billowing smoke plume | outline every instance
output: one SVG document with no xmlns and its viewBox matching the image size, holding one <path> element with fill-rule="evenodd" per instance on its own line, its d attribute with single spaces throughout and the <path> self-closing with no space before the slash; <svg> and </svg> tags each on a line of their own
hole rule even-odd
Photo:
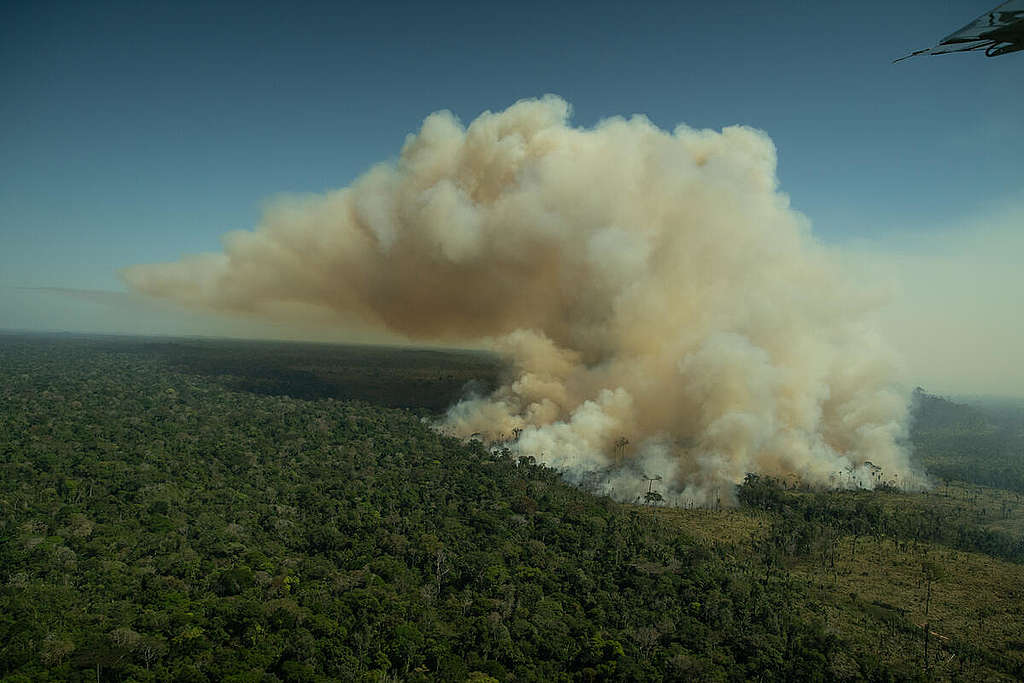
<svg viewBox="0 0 1024 683">
<path fill-rule="evenodd" d="M 906 397 L 894 384 L 895 366 L 868 322 L 871 303 L 851 285 L 777 187 L 775 148 L 767 136 L 749 128 L 662 131 L 643 117 L 609 119 L 589 130 L 569 126 L 569 105 L 551 96 L 482 115 L 465 128 L 448 112 L 435 113 L 406 141 L 397 164 L 375 166 L 348 188 L 270 209 L 258 231 L 229 233 L 222 252 L 175 263 L 128 268 L 124 278 L 140 291 L 206 309 L 273 315 L 306 309 L 341 325 L 358 324 L 423 341 L 488 343 L 509 354 L 518 371 L 492 395 L 466 400 L 450 409 L 445 426 L 463 437 L 479 432 L 493 440 L 519 435 L 512 448 L 628 499 L 648 489 L 643 477 L 663 476 L 657 489 L 678 501 L 704 502 L 751 472 L 796 476 L 810 483 L 871 486 L 878 480 L 914 481 L 901 441 L 906 426 Z"/>
</svg>

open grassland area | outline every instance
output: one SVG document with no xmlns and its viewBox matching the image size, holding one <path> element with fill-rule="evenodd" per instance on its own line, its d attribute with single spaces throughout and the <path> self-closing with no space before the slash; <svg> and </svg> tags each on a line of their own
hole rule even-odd
<svg viewBox="0 0 1024 683">
<path fill-rule="evenodd" d="M 940 482 L 930 491 L 923 493 L 889 492 L 877 497 L 888 512 L 909 509 L 919 509 L 923 515 L 932 515 L 960 527 L 967 525 L 976 525 L 984 529 L 1019 537 L 1024 535 L 1024 493 L 955 481 L 948 481 L 944 484 Z"/>
<path fill-rule="evenodd" d="M 783 518 L 778 513 L 747 508 L 718 511 L 657 508 L 649 512 L 704 543 L 742 561 L 750 572 L 763 572 L 763 580 L 786 580 L 796 585 L 800 611 L 806 619 L 820 621 L 839 641 L 832 663 L 837 676 L 847 678 L 921 677 L 942 680 L 1018 680 L 1024 668 L 1024 565 L 907 536 L 850 534 L 835 526 L 822 528 L 816 547 L 785 550 L 771 540 Z M 916 494 L 863 492 L 831 495 L 861 497 L 882 497 L 886 510 L 928 510 L 950 504 L 941 496 Z M 999 491 L 988 491 L 998 501 Z"/>
<path fill-rule="evenodd" d="M 806 490 L 791 482 L 750 475 L 734 492 L 738 506 L 709 510 L 620 504 L 568 485 L 550 468 L 438 434 L 428 420 L 465 391 L 486 390 L 502 370 L 495 358 L 478 353 L 230 342 L 3 335 L 0 339 L 0 678 L 6 681 L 432 681 L 1020 680 L 1024 675 L 1024 505 L 1018 492 L 990 486 L 994 470 L 1016 472 L 1011 447 L 970 464 L 973 481 L 940 480 L 930 492 Z M 935 398 L 920 426 L 933 448 L 944 425 L 1009 434 L 1002 421 Z"/>
</svg>

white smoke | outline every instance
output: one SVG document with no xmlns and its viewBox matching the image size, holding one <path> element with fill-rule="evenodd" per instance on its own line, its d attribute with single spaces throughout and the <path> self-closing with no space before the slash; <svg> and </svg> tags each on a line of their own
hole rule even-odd
<svg viewBox="0 0 1024 683">
<path fill-rule="evenodd" d="M 703 504 L 749 472 L 796 476 L 809 483 L 875 484 L 870 464 L 881 467 L 884 480 L 916 481 L 903 448 L 908 398 L 899 388 L 897 365 L 873 330 L 872 299 L 847 280 L 834 258 L 810 236 L 809 224 L 777 189 L 775 148 L 767 135 L 747 127 L 664 132 L 642 116 L 609 119 L 588 130 L 570 126 L 568 103 L 552 95 L 482 115 L 465 128 L 448 112 L 433 113 L 407 141 L 396 165 L 377 165 L 348 188 L 270 210 L 257 231 L 228 234 L 223 252 L 167 264 L 127 268 L 125 280 L 142 292 L 205 309 L 282 316 L 301 309 L 341 325 L 360 324 L 420 341 L 487 343 L 511 357 L 517 374 L 491 395 L 453 405 L 444 424 L 458 434 L 499 440 L 518 435 L 512 449 L 563 470 L 571 480 L 597 477 L 597 486 L 627 500 L 647 491 L 646 477 L 662 476 L 658 491 Z"/>
</svg>

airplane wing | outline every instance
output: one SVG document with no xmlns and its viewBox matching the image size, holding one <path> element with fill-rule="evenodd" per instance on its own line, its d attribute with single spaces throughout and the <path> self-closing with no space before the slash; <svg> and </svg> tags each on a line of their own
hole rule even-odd
<svg viewBox="0 0 1024 683">
<path fill-rule="evenodd" d="M 1024 49 L 1024 0 L 1009 0 L 980 16 L 970 23 L 941 40 L 936 46 L 913 52 L 896 60 L 897 62 L 915 56 L 927 54 L 931 55 L 980 50 L 984 50 L 986 55 L 992 57 Z"/>
</svg>

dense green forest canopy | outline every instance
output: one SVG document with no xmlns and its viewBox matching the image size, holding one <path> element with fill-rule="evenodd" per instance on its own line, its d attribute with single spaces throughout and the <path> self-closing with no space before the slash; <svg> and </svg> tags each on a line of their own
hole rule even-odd
<svg viewBox="0 0 1024 683">
<path fill-rule="evenodd" d="M 564 485 L 554 471 L 440 436 L 414 415 L 361 402 L 313 401 L 232 390 L 233 377 L 212 379 L 176 369 L 159 355 L 87 340 L 7 339 L 3 345 L 0 424 L 0 672 L 29 679 L 134 680 L 380 680 L 386 676 L 463 681 L 471 677 L 546 681 L 570 678 L 640 680 L 766 676 L 780 680 L 811 676 L 825 666 L 834 640 L 787 609 L 792 588 L 781 580 L 765 581 L 649 517 Z"/>
<path fill-rule="evenodd" d="M 618 504 L 566 485 L 551 468 L 440 435 L 425 421 L 473 383 L 484 391 L 502 370 L 487 354 L 325 346 L 7 335 L 0 338 L 0 675 L 6 680 L 210 681 L 435 680 L 826 680 L 836 678 L 916 678 L 923 669 L 912 660 L 886 664 L 814 615 L 806 585 L 789 570 L 804 557 L 834 558 L 840 536 L 892 538 L 894 543 L 936 543 L 1020 561 L 1020 536 L 991 530 L 977 513 L 951 506 L 916 509 L 878 499 L 800 490 L 753 476 L 738 490 L 745 511 L 717 513 L 727 520 L 757 520 L 756 538 L 704 540 L 653 508 Z M 1021 661 L 966 642 L 946 646 L 958 662 L 979 661 L 978 677 L 1022 674 Z M 949 420 L 928 421 L 930 405 L 920 396 L 922 434 L 936 434 Z M 920 448 L 923 457 L 941 463 L 937 437 Z M 989 423 L 982 418 L 963 427 L 970 434 L 986 433 Z M 971 481 L 988 476 L 988 460 L 980 456 Z M 857 614 L 887 609 L 853 600 Z M 719 518 L 688 517 L 703 526 Z"/>
</svg>

